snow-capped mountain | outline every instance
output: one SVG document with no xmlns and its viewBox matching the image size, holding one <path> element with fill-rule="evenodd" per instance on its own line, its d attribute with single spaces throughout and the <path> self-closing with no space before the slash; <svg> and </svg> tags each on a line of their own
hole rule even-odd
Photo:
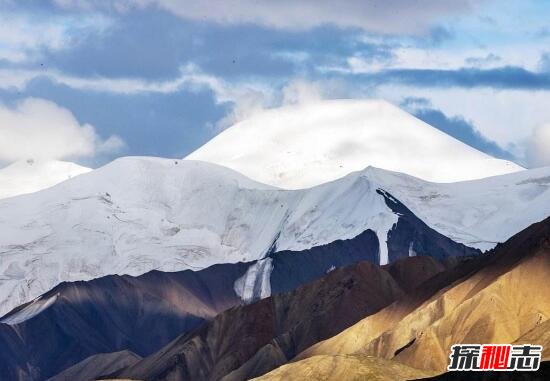
<svg viewBox="0 0 550 381">
<path fill-rule="evenodd" d="M 412 255 L 426 247 L 429 236 L 415 237 L 419 222 L 398 223 L 412 210 L 430 227 L 461 242 L 477 247 L 486 248 L 504 240 L 530 223 L 550 214 L 550 168 L 523 171 L 498 177 L 450 185 L 429 183 L 409 176 L 370 168 L 312 188 L 300 190 L 282 190 L 255 182 L 229 169 L 205 162 L 151 158 L 122 158 L 98 169 L 36 193 L 0 200 L 0 286 L 1 314 L 22 303 L 29 301 L 63 281 L 91 279 L 109 274 L 141 274 L 154 269 L 164 271 L 197 270 L 219 263 L 251 262 L 259 260 L 235 286 L 243 299 L 260 284 L 260 295 L 269 294 L 269 272 L 273 270 L 271 253 L 306 250 L 337 241 L 358 237 L 367 230 L 371 232 L 379 249 L 373 254 L 382 265 L 395 257 Z"/>
<path fill-rule="evenodd" d="M 186 158 L 211 162 L 231 168 L 257 181 L 288 189 L 305 188 L 336 179 L 369 166 L 400 172 L 433 182 L 451 182 L 476 179 L 519 171 L 523 168 L 511 162 L 491 157 L 457 140 L 416 118 L 388 102 L 377 100 L 330 100 L 269 110 L 257 114 L 227 129 Z"/>
<path fill-rule="evenodd" d="M 91 171 L 91 169 L 70 162 L 54 160 L 39 160 L 29 159 L 15 162 L 4 168 L 0 169 L 0 199 L 35 192 L 52 186 L 75 176 Z"/>
<path fill-rule="evenodd" d="M 64 280 L 85 280 L 108 274 L 141 274 L 153 269 L 168 271 L 203 268 L 218 263 L 248 262 L 263 258 L 275 244 L 279 250 L 302 250 L 341 239 L 352 238 L 369 228 L 377 233 L 382 243 L 399 216 L 387 208 L 383 197 L 376 192 L 374 185 L 362 178 L 350 177 L 308 190 L 291 192 L 279 190 L 250 180 L 232 170 L 209 163 L 150 158 L 122 158 L 106 166 L 34 194 L 0 200 L 0 275 L 0 300 L 4 301 L 0 313 L 37 296 Z M 380 251 L 387 252 L 385 244 Z M 383 262 L 388 258 L 382 254 Z"/>
<path fill-rule="evenodd" d="M 405 174 L 369 168 L 365 171 L 370 179 L 404 203 L 413 213 L 434 229 L 457 242 L 484 250 L 493 248 L 497 243 L 504 242 L 513 235 L 534 223 L 547 218 L 550 214 L 550 167 L 525 170 L 505 175 L 490 177 L 484 179 L 446 184 L 428 182 Z"/>
</svg>

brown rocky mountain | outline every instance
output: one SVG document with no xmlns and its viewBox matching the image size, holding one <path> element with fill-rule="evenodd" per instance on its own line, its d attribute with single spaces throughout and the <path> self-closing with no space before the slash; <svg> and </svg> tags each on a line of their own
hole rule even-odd
<svg viewBox="0 0 550 381">
<path fill-rule="evenodd" d="M 53 305 L 28 321 L 17 322 L 17 315 L 26 305 L 4 317 L 13 324 L 0 324 L 0 341 L 5 342 L 3 361 L 23 379 L 28 375 L 36 379 L 43 377 L 37 370 L 67 368 L 79 356 L 85 360 L 68 369 L 74 381 L 87 380 L 98 375 L 91 370 L 101 357 L 110 366 L 98 377 L 143 380 L 245 380 L 251 378 L 301 380 L 308 375 L 317 379 L 377 379 L 400 380 L 434 376 L 452 379 L 454 373 L 445 373 L 450 345 L 454 343 L 531 343 L 545 345 L 544 358 L 549 360 L 550 282 L 550 218 L 528 228 L 486 255 L 438 259 L 420 256 L 403 258 L 383 267 L 364 262 L 331 271 L 323 277 L 292 290 L 246 305 L 238 305 L 213 317 L 216 313 L 239 303 L 233 289 L 234 281 L 246 271 L 248 265 L 231 266 L 232 274 L 223 265 L 195 274 L 153 272 L 142 277 L 107 277 L 90 282 L 61 285 L 45 296 L 57 295 Z M 121 365 L 115 361 L 116 353 L 87 357 L 105 351 L 101 348 L 129 349 L 142 356 L 154 339 L 156 345 L 177 329 L 187 332 L 153 353 Z M 170 311 L 170 330 L 159 331 L 154 325 L 158 311 Z M 180 304 L 182 294 L 187 301 L 199 294 L 196 304 Z M 51 351 L 44 351 L 37 344 L 52 341 Z M 212 318 L 193 329 L 188 323 L 199 324 L 198 319 Z M 121 291 L 131 303 L 119 303 Z M 81 346 L 80 337 L 88 341 Z M 91 347 L 95 351 L 84 356 Z M 35 362 L 25 362 L 30 356 Z"/>
<path fill-rule="evenodd" d="M 440 282 L 442 273 L 429 280 L 414 292 L 329 339 L 318 343 L 302 352 L 288 365 L 263 376 L 258 380 L 279 380 L 283 368 L 288 380 L 300 379 L 290 375 L 300 374 L 313 365 L 311 358 L 350 356 L 374 357 L 429 372 L 443 373 L 446 369 L 452 343 L 523 343 L 540 344 L 544 346 L 543 360 L 549 360 L 550 281 L 550 218 L 527 228 L 479 260 L 474 269 L 470 268 L 467 275 L 447 284 Z M 331 379 L 331 373 L 314 367 L 318 379 Z M 344 379 L 355 379 L 361 374 L 351 366 Z M 456 273 L 471 265 L 474 261 L 458 265 L 450 271 Z M 451 372 L 434 379 L 455 379 Z M 438 287 L 438 291 L 431 295 L 429 290 Z"/>
<path fill-rule="evenodd" d="M 259 379 L 266 379 L 274 381 L 284 381 L 293 380 L 297 381 L 306 380 L 340 381 L 345 380 L 361 381 L 365 380 L 372 381 L 401 381 L 425 378 L 429 377 L 431 373 L 409 367 L 396 361 L 387 360 L 371 356 L 359 355 L 320 355 L 313 356 L 299 362 L 300 366 L 295 366 L 294 363 L 282 366 L 271 372 L 268 377 L 260 377 Z"/>
<path fill-rule="evenodd" d="M 50 306 L 31 318 L 25 318 L 25 312 L 32 308 L 32 303 L 21 306 L 3 317 L 0 327 L 0 379 L 14 381 L 45 380 L 92 355 L 129 350 L 141 356 L 149 355 L 168 343 L 180 334 L 196 328 L 204 321 L 241 302 L 233 289 L 234 280 L 246 273 L 247 264 L 217 265 L 199 272 L 189 271 L 170 273 L 153 271 L 138 277 L 124 276 L 108 276 L 87 282 L 77 282 L 63 283 L 41 297 L 45 300 L 55 300 Z"/>
<path fill-rule="evenodd" d="M 141 359 L 139 355 L 127 350 L 104 354 L 98 354 L 91 356 L 75 365 L 65 370 L 59 374 L 49 379 L 48 381 L 64 381 L 87 380 L 94 380 L 103 376 L 110 374 L 128 366 L 132 365 Z"/>
<path fill-rule="evenodd" d="M 471 381 L 548 381 L 550 378 L 550 362 L 546 361 L 541 363 L 539 370 L 535 372 L 531 371 L 499 372 L 448 372 L 435 376 L 427 378 L 423 378 L 422 381 L 462 381 L 466 380 Z"/>
<path fill-rule="evenodd" d="M 45 380 L 94 354 L 129 350 L 143 357 L 153 353 L 177 337 L 190 331 L 228 308 L 244 303 L 234 286 L 241 280 L 254 281 L 245 302 L 251 302 L 260 298 L 264 288 L 265 276 L 257 269 L 268 263 L 272 267 L 267 273 L 271 295 L 288 292 L 301 285 L 323 277 L 332 269 L 364 261 L 379 263 L 379 243 L 376 234 L 369 229 L 352 238 L 333 242 L 301 251 L 277 250 L 273 247 L 264 260 L 245 263 L 218 264 L 198 271 L 189 270 L 172 273 L 153 271 L 136 277 L 111 275 L 85 282 L 68 282 L 60 284 L 34 301 L 21 305 L 0 318 L 0 374 L 11 380 Z M 392 262 L 409 255 L 412 242 L 416 254 L 426 254 L 452 264 L 453 257 L 477 255 L 479 251 L 457 243 L 430 228 L 395 199 L 385 196 L 388 205 L 401 217 L 388 236 L 389 257 Z M 397 265 L 392 269 L 402 280 L 402 288 L 408 288 L 407 275 Z M 42 346 L 44 342 L 50 343 L 47 349 Z"/>
<path fill-rule="evenodd" d="M 366 262 L 334 270 L 321 279 L 305 285 L 292 292 L 276 295 L 246 306 L 235 307 L 221 314 L 191 333 L 182 336 L 161 350 L 117 374 L 121 378 L 156 380 L 244 380 L 264 373 L 286 362 L 308 347 L 339 332 L 365 316 L 374 313 L 399 298 L 424 281 L 467 259 L 454 259 L 442 263 L 430 257 L 410 257 L 381 268 Z M 412 277 L 403 268 L 408 268 L 416 275 Z"/>
</svg>

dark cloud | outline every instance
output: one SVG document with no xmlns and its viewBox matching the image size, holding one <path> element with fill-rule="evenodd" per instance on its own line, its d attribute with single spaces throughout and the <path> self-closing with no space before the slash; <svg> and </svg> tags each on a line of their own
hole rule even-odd
<svg viewBox="0 0 550 381">
<path fill-rule="evenodd" d="M 485 57 L 470 57 L 466 58 L 465 63 L 471 66 L 480 67 L 486 65 L 494 64 L 501 61 L 501 57 L 492 53 L 488 53 Z"/>
<path fill-rule="evenodd" d="M 89 0 L 84 3 L 89 7 L 106 11 L 131 8 L 164 9 L 185 20 L 194 20 L 213 24 L 234 25 L 253 24 L 279 30 L 302 31 L 323 26 L 330 25 L 345 29 L 354 28 L 376 33 L 391 34 L 425 34 L 440 17 L 469 13 L 473 9 L 471 0 L 395 0 L 375 1 L 353 0 L 340 1 L 326 0 L 305 1 L 287 0 L 222 0 L 175 1 L 170 0 Z M 81 0 L 66 0 L 64 8 L 84 8 Z"/>
<path fill-rule="evenodd" d="M 534 72 L 518 67 L 507 66 L 493 69 L 463 68 L 455 70 L 415 69 L 396 69 L 386 70 L 376 73 L 355 74 L 373 84 L 383 84 L 394 83 L 420 87 L 455 87 L 472 88 L 483 87 L 499 89 L 515 89 L 538 90 L 546 90 L 550 89 L 550 73 L 542 71 L 540 72 Z"/>
<path fill-rule="evenodd" d="M 501 147 L 495 142 L 482 135 L 475 127 L 472 122 L 466 120 L 460 116 L 449 117 L 440 110 L 433 108 L 430 101 L 426 98 L 408 97 L 403 100 L 401 106 L 423 121 L 478 150 L 498 158 L 509 160 L 516 160 L 515 156 Z"/>
<path fill-rule="evenodd" d="M 289 77 L 297 74 L 303 76 L 314 71 L 317 65 L 344 65 L 347 56 L 356 55 L 375 60 L 387 60 L 391 58 L 394 46 L 384 43 L 361 42 L 361 32 L 357 30 L 341 30 L 334 27 L 324 26 L 301 32 L 270 29 L 252 24 L 236 25 L 221 25 L 181 19 L 168 12 L 155 9 L 129 11 L 116 19 L 108 30 L 81 36 L 76 46 L 63 50 L 44 50 L 41 55 L 43 64 L 67 74 L 88 77 L 99 76 L 111 78 L 129 77 L 156 80 L 176 77 L 180 67 L 190 62 L 199 66 L 203 71 L 220 77 L 229 78 L 242 76 L 276 78 Z M 35 67 L 40 63 L 34 62 Z"/>
</svg>

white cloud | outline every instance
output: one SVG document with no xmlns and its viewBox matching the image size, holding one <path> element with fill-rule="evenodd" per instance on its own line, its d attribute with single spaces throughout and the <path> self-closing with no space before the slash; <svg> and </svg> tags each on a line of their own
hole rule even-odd
<svg viewBox="0 0 550 381">
<path fill-rule="evenodd" d="M 527 141 L 525 155 L 527 164 L 532 167 L 550 166 L 550 123 L 545 123 L 535 128 Z"/>
<path fill-rule="evenodd" d="M 123 11 L 136 7 L 156 6 L 169 11 L 182 18 L 226 24 L 252 23 L 280 29 L 301 30 L 329 24 L 341 27 L 354 27 L 369 31 L 393 34 L 406 33 L 425 33 L 438 17 L 464 13 L 470 11 L 473 3 L 469 0 L 419 0 L 415 1 L 405 0 L 371 1 L 357 0 L 338 1 L 328 0 L 305 0 L 301 1 L 289 0 L 151 0 L 56 0 L 59 5 L 65 7 L 77 7 L 85 9 L 96 7 L 113 9 Z"/>
<path fill-rule="evenodd" d="M 45 77 L 56 83 L 62 84 L 76 89 L 120 94 L 171 93 L 182 90 L 197 91 L 208 89 L 212 91 L 216 103 L 221 104 L 229 103 L 231 107 L 227 115 L 216 123 L 216 129 L 223 129 L 250 116 L 259 110 L 291 103 L 302 103 L 317 99 L 338 98 L 355 98 L 376 97 L 386 99 L 398 105 L 407 96 L 423 97 L 431 100 L 434 107 L 439 109 L 448 115 L 459 115 L 472 121 L 480 132 L 503 147 L 516 146 L 509 149 L 519 156 L 524 155 L 522 142 L 526 142 L 534 129 L 550 119 L 550 109 L 547 107 L 549 91 L 508 90 L 498 90 L 487 88 L 468 89 L 464 88 L 419 88 L 402 85 L 383 85 L 373 87 L 357 84 L 352 85 L 344 80 L 319 80 L 295 79 L 285 83 L 268 83 L 255 80 L 228 82 L 223 79 L 203 72 L 196 65 L 188 64 L 180 69 L 180 75 L 168 81 L 150 81 L 135 79 L 93 77 L 89 78 L 72 77 L 55 71 L 38 72 L 22 70 L 0 69 L 0 88 L 16 87 L 22 90 L 34 78 Z"/>
<path fill-rule="evenodd" d="M 251 116 L 255 113 L 262 110 L 283 105 L 294 104 L 301 104 L 315 101 L 329 97 L 329 94 L 335 96 L 340 93 L 336 81 L 316 82 L 303 79 L 295 79 L 290 81 L 280 88 L 275 86 L 271 87 L 241 88 L 239 92 L 235 92 L 235 87 L 225 84 L 222 86 L 218 82 L 217 89 L 218 97 L 223 94 L 223 98 L 227 101 L 233 103 L 233 107 L 229 113 L 216 124 L 217 129 L 224 129 Z M 224 89 L 234 89 L 230 95 Z"/>
<path fill-rule="evenodd" d="M 36 50 L 43 46 L 56 49 L 63 45 L 65 41 L 64 27 L 62 25 L 46 24 L 42 22 L 32 22 L 24 17 L 11 14 L 0 13 L 0 59 L 3 59 L 14 62 L 20 62 L 25 60 L 30 51 Z"/>
<path fill-rule="evenodd" d="M 212 91 L 215 102 L 219 104 L 228 103 L 234 104 L 231 111 L 215 126 L 219 129 L 223 129 L 249 116 L 254 112 L 274 104 L 277 94 L 269 84 L 256 81 L 228 82 L 218 77 L 204 73 L 196 66 L 191 63 L 180 68 L 180 76 L 164 81 L 148 81 L 140 79 L 112 78 L 96 77 L 90 78 L 69 76 L 54 70 L 40 71 L 5 69 L 0 69 L 0 88 L 24 90 L 30 81 L 37 78 L 46 78 L 55 83 L 67 86 L 75 89 L 129 95 L 151 93 L 173 93 L 181 90 L 196 91 L 207 89 Z"/>
<path fill-rule="evenodd" d="M 308 81 L 302 79 L 298 79 L 290 82 L 282 89 L 283 104 L 292 104 L 313 102 L 319 100 L 323 98 L 322 89 L 319 83 Z"/>
<path fill-rule="evenodd" d="M 88 124 L 80 124 L 70 111 L 46 100 L 34 98 L 28 98 L 11 107 L 0 104 L 0 161 L 10 162 L 22 159 L 34 158 L 47 159 L 56 159 L 90 157 L 100 153 L 111 153 L 120 149 L 124 144 L 120 138 L 113 136 L 104 141 L 96 134 L 94 127 Z"/>
<path fill-rule="evenodd" d="M 9 12 L 0 12 L 0 58 L 14 63 L 19 63 L 39 58 L 43 49 L 52 50 L 68 49 L 78 43 L 77 36 L 93 31 L 100 32 L 109 27 L 110 23 L 106 18 L 95 15 L 87 15 L 76 18 L 72 17 L 52 16 L 48 18 L 42 18 L 26 14 L 21 14 Z"/>
<path fill-rule="evenodd" d="M 67 75 L 55 70 L 46 70 L 42 71 L 19 69 L 0 69 L 0 88 L 8 89 L 13 88 L 20 90 L 25 89 L 29 82 L 38 78 L 45 78 L 50 80 L 55 83 L 67 86 L 76 89 L 121 94 L 158 93 L 172 93 L 178 90 L 183 84 L 189 80 L 188 76 L 186 75 L 166 81 L 149 81 L 138 79 L 114 78 L 96 77 L 90 78 Z"/>
<path fill-rule="evenodd" d="M 318 101 L 322 99 L 351 98 L 360 96 L 356 89 L 352 89 L 344 82 L 340 80 L 320 80 L 314 81 L 302 78 L 295 78 L 279 86 L 263 87 L 258 86 L 253 90 L 249 88 L 241 88 L 241 94 L 232 94 L 232 97 L 226 96 L 227 101 L 233 103 L 233 107 L 229 113 L 216 124 L 217 129 L 223 129 L 251 116 L 255 113 L 264 109 L 277 107 L 294 104 L 301 104 Z M 224 85 L 232 89 L 233 86 Z"/>
<path fill-rule="evenodd" d="M 250 91 L 231 101 L 234 104 L 229 113 L 217 122 L 215 126 L 217 130 L 222 130 L 231 126 L 234 124 L 251 116 L 258 111 L 265 109 L 269 101 L 265 93 L 261 91 Z"/>
<path fill-rule="evenodd" d="M 356 56 L 351 56 L 346 59 L 346 64 L 338 66 L 324 66 L 317 68 L 322 72 L 337 72 L 345 74 L 376 73 L 384 70 L 395 69 L 413 69 L 456 70 L 468 67 L 473 67 L 487 69 L 508 66 L 515 66 L 529 70 L 536 71 L 540 69 L 541 56 L 543 52 L 540 46 L 528 44 L 506 46 L 492 46 L 485 48 L 452 49 L 426 48 L 411 46 L 402 46 L 394 48 L 391 52 L 391 58 L 385 58 L 378 59 L 370 57 Z"/>
<path fill-rule="evenodd" d="M 250 91 L 268 91 L 269 86 L 253 81 L 246 81 L 234 83 L 229 83 L 218 77 L 204 73 L 192 63 L 181 67 L 179 76 L 165 81 L 150 81 L 142 79 L 127 78 L 83 77 L 70 76 L 55 70 L 46 70 L 42 71 L 19 69 L 0 69 L 0 89 L 6 89 L 15 88 L 19 90 L 24 90 L 31 80 L 39 78 L 46 78 L 55 83 L 67 86 L 74 89 L 129 95 L 148 93 L 173 93 L 183 89 L 196 90 L 207 88 L 212 90 L 218 103 L 232 101 L 244 95 Z"/>
</svg>

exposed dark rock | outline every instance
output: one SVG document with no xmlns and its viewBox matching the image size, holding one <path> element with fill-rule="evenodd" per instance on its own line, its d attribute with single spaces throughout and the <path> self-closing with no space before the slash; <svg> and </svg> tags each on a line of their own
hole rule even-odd
<svg viewBox="0 0 550 381">
<path fill-rule="evenodd" d="M 108 276 L 87 282 L 62 283 L 42 297 L 46 298 L 57 295 L 56 301 L 47 309 L 31 319 L 12 325 L 0 324 L 0 373 L 14 380 L 45 380 L 94 354 L 129 350 L 141 356 L 148 356 L 178 336 L 189 332 L 226 309 L 244 303 L 235 290 L 235 282 L 245 274 L 254 263 L 220 264 L 198 272 L 188 271 L 169 273 L 154 271 L 138 277 L 124 276 Z M 363 261 L 379 264 L 379 244 L 376 234 L 368 230 L 351 239 L 341 240 L 302 251 L 276 251 L 276 242 L 268 255 L 273 266 L 269 277 L 271 294 L 286 292 L 306 283 L 321 278 L 334 269 Z M 456 255 L 477 254 L 478 251 L 453 242 L 427 226 L 396 200 L 382 192 L 387 202 L 399 215 L 399 220 L 388 236 L 390 260 L 408 257 L 410 241 L 418 254 L 428 254 L 438 258 L 448 258 Z M 406 279 L 412 273 L 400 268 L 398 262 L 387 269 L 402 291 L 413 287 L 414 279 Z M 267 352 L 282 351 L 285 358 L 293 344 L 281 336 Z M 422 272 L 438 272 L 443 268 L 441 263 L 422 260 Z M 2 318 L 11 316 L 28 305 L 22 305 Z M 251 300 L 257 300 L 260 296 L 257 292 Z M 49 348 L 43 348 L 46 341 Z"/>
<path fill-rule="evenodd" d="M 48 381 L 89 381 L 98 379 L 120 370 L 135 363 L 142 358 L 131 351 L 124 350 L 126 351 L 93 355 L 67 369 L 61 373 L 49 379 Z"/>
<path fill-rule="evenodd" d="M 392 265 L 382 268 L 365 261 L 348 267 L 335 269 L 321 279 L 309 283 L 291 292 L 276 295 L 249 305 L 235 307 L 217 316 L 213 321 L 206 323 L 196 330 L 180 337 L 159 351 L 117 374 L 121 378 L 156 380 L 244 380 L 264 373 L 291 359 L 301 351 L 315 343 L 339 332 L 365 316 L 372 314 L 391 303 L 406 293 L 399 284 L 413 284 L 411 279 L 394 278 L 391 274 Z M 417 278 L 417 284 L 445 270 L 445 265 L 432 266 L 434 259 L 425 257 L 403 259 L 411 262 Z"/>
<path fill-rule="evenodd" d="M 30 319 L 14 325 L 0 324 L 0 373 L 2 379 L 27 381 L 46 379 L 94 354 L 115 352 L 127 349 L 141 356 L 146 356 L 166 344 L 180 333 L 194 329 L 207 319 L 211 319 L 220 312 L 241 302 L 233 290 L 233 282 L 246 271 L 248 264 L 230 265 L 216 265 L 199 272 L 187 271 L 168 273 L 153 271 L 138 277 L 124 276 L 107 276 L 87 282 L 62 283 L 43 296 L 43 298 L 57 295 L 56 301 L 47 309 Z M 26 306 L 22 306 L 4 317 L 9 317 Z"/>
<path fill-rule="evenodd" d="M 398 222 L 394 226 L 388 233 L 388 253 L 389 261 L 392 262 L 399 258 L 414 255 L 428 255 L 439 259 L 443 259 L 449 257 L 479 255 L 481 251 L 466 246 L 456 242 L 432 229 L 427 225 L 398 200 L 387 192 L 380 189 L 376 191 L 383 196 L 388 207 L 399 216 Z"/>
</svg>

